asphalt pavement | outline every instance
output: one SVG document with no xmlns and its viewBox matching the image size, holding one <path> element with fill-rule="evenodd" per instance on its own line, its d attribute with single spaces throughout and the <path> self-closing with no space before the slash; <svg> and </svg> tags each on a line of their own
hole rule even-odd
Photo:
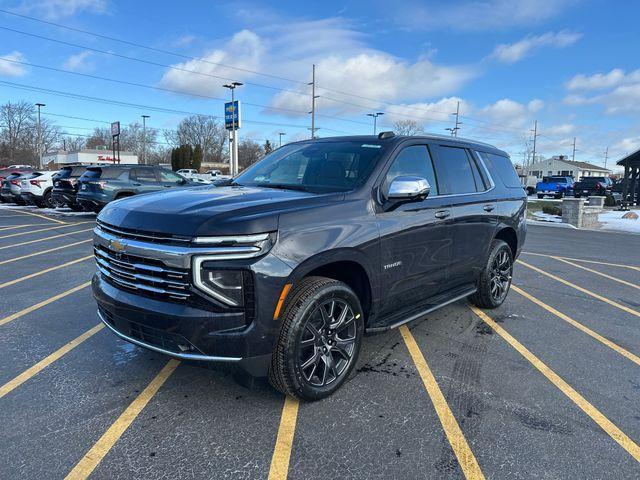
<svg viewBox="0 0 640 480">
<path fill-rule="evenodd" d="M 293 479 L 366 478 L 634 479 L 640 477 L 640 282 L 639 236 L 627 234 L 532 226 L 514 275 L 514 288 L 503 306 L 492 311 L 474 311 L 466 301 L 457 302 L 401 329 L 367 337 L 355 373 L 338 393 L 321 402 L 301 403 L 283 397 L 262 380 L 248 388 L 237 383 L 232 374 L 177 362 L 121 341 L 99 324 L 88 284 L 95 267 L 91 255 L 92 215 L 68 215 L 32 209 L 0 207 L 0 337 L 2 364 L 0 371 L 0 478 L 134 478 L 138 479 L 215 478 L 289 478 Z"/>
</svg>

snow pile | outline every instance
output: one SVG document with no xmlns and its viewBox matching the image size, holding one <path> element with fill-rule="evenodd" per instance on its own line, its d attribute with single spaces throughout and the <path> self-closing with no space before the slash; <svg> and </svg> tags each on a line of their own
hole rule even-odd
<svg viewBox="0 0 640 480">
<path fill-rule="evenodd" d="M 622 211 L 617 211 L 607 211 L 599 214 L 599 221 L 602 225 L 602 229 L 616 230 L 636 233 L 640 233 L 640 220 L 631 218 L 623 219 L 623 215 L 628 212 Z"/>
<path fill-rule="evenodd" d="M 536 220 L 540 221 L 556 223 L 562 223 L 562 219 L 560 216 L 544 213 L 546 212 L 539 211 L 535 211 L 537 212 L 532 212 L 532 214 L 535 218 Z"/>
</svg>

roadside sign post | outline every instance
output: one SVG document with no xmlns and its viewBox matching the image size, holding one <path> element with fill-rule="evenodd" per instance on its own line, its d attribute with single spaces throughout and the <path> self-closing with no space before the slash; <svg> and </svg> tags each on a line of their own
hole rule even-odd
<svg viewBox="0 0 640 480">
<path fill-rule="evenodd" d="M 230 171 L 232 176 L 237 175 L 239 170 L 238 157 L 238 134 L 237 132 L 241 125 L 241 104 L 239 100 L 235 100 L 234 95 L 234 91 L 232 88 L 232 102 L 225 102 L 225 128 L 230 131 L 230 140 L 232 143 L 230 150 L 231 155 L 230 162 Z"/>
<path fill-rule="evenodd" d="M 120 146 L 119 142 L 120 130 L 120 122 L 116 121 L 111 123 L 112 146 L 113 156 L 113 162 L 120 164 Z M 117 151 L 117 156 L 116 154 Z"/>
</svg>

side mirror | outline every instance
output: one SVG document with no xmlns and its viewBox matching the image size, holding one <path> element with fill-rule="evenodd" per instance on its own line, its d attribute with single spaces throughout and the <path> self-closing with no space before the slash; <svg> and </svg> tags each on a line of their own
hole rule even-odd
<svg viewBox="0 0 640 480">
<path fill-rule="evenodd" d="M 430 185 L 426 178 L 415 176 L 398 176 L 391 181 L 388 192 L 387 197 L 389 201 L 407 201 L 420 200 L 426 198 L 430 192 Z"/>
</svg>

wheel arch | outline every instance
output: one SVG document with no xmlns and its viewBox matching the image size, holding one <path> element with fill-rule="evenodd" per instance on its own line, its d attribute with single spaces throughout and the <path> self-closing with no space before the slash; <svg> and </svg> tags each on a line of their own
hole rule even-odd
<svg viewBox="0 0 640 480">
<path fill-rule="evenodd" d="M 515 259 L 517 255 L 518 249 L 518 237 L 516 231 L 513 227 L 505 226 L 499 228 L 494 238 L 496 239 L 505 241 L 509 246 L 512 252 L 513 258 Z"/>
</svg>

